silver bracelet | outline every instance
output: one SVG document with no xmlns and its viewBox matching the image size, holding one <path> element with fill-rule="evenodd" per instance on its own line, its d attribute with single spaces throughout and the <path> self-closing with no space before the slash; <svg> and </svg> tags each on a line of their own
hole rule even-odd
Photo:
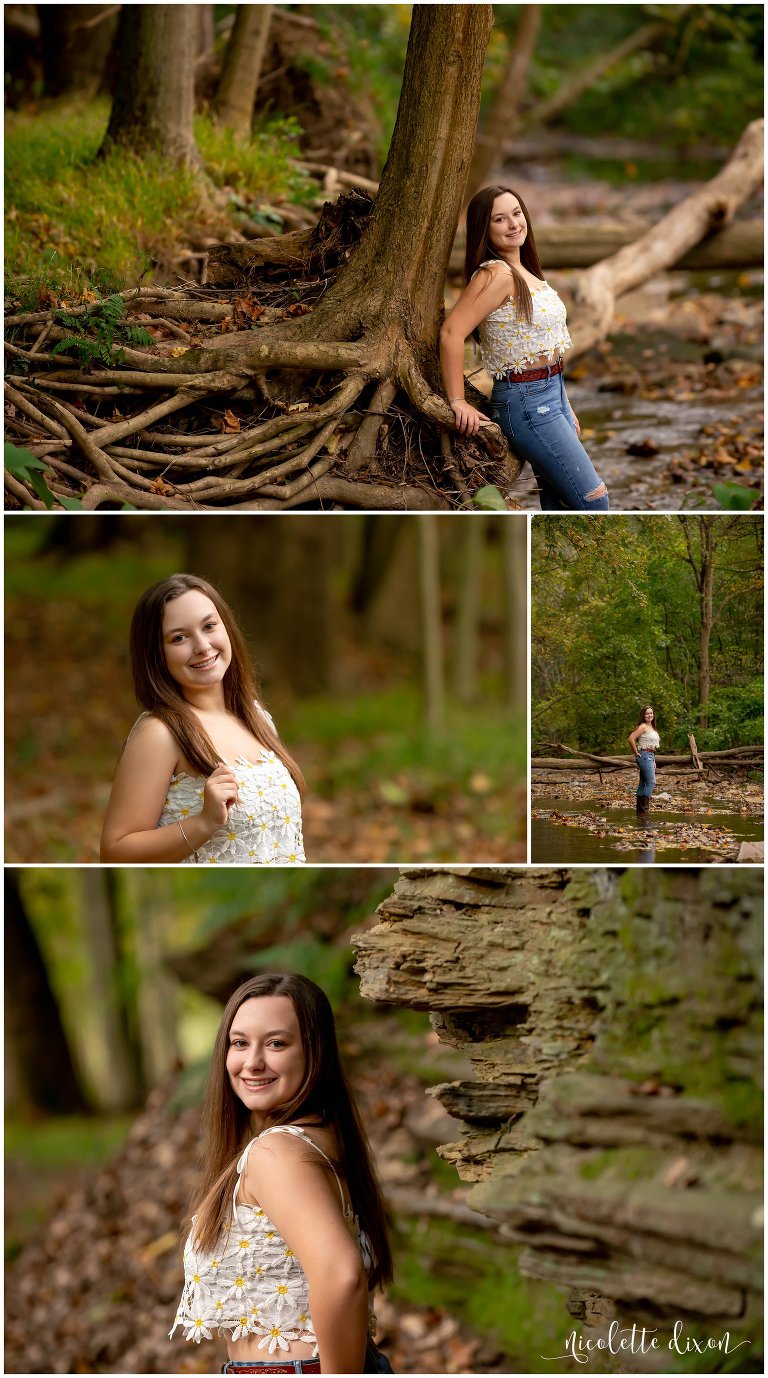
<svg viewBox="0 0 768 1378">
<path fill-rule="evenodd" d="M 456 402 L 465 402 L 465 397 L 456 397 L 458 398 L 449 399 L 449 405 L 453 405 Z"/>
<path fill-rule="evenodd" d="M 178 825 L 182 836 L 187 846 L 193 851 L 195 850 L 189 840 L 186 834 L 182 824 L 180 820 L 176 820 Z"/>
</svg>

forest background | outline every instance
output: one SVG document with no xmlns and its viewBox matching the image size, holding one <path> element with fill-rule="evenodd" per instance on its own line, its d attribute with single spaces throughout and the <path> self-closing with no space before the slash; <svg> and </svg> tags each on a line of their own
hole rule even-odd
<svg viewBox="0 0 768 1378">
<path fill-rule="evenodd" d="M 534 517 L 532 539 L 532 738 L 534 755 L 551 756 L 545 744 L 560 743 L 597 753 L 627 754 L 626 740 L 646 703 L 654 706 L 664 751 L 688 750 L 688 734 L 693 732 L 700 751 L 762 744 L 764 717 L 763 648 L 763 523 L 759 517 L 663 516 L 637 518 L 616 514 L 605 520 Z"/>
<path fill-rule="evenodd" d="M 212 246 L 312 226 L 322 203 L 353 187 L 375 192 L 390 146 L 412 9 L 401 5 L 197 6 L 195 111 L 183 129 L 168 116 L 164 152 L 141 146 L 147 125 L 113 93 L 123 72 L 115 46 L 119 7 L 95 6 L 7 6 L 6 289 L 13 309 L 91 307 L 99 335 L 80 346 L 107 359 L 114 346 L 142 343 L 183 352 L 190 331 L 162 322 L 135 338 L 127 323 L 98 313 L 105 295 L 142 283 L 195 282 Z M 753 5 L 498 5 L 482 69 L 480 129 L 469 175 L 469 188 L 502 171 L 524 188 L 548 245 L 544 256 L 569 300 L 582 267 L 630 242 L 717 172 L 762 106 L 762 7 Z M 587 441 L 609 482 L 615 507 L 671 507 L 694 498 L 710 506 L 749 507 L 757 502 L 762 464 L 760 393 L 762 236 L 758 173 L 754 187 L 726 236 L 715 236 L 684 268 L 662 272 L 623 299 L 609 338 L 569 370 Z M 260 16 L 264 31 L 246 66 L 250 81 L 233 94 L 226 76 L 239 12 Z M 51 500 L 41 469 L 9 453 L 11 505 Z M 433 504 L 459 505 L 478 492 L 477 466 L 459 472 L 428 495 Z M 221 329 L 252 329 L 270 319 L 250 297 Z M 395 288 L 403 279 L 402 248 L 391 235 L 380 276 Z M 417 104 L 416 144 L 434 147 L 436 112 Z M 9 412 L 16 438 L 38 437 L 29 415 L 12 400 Z M 423 505 L 422 478 L 404 441 L 412 488 L 399 499 Z M 362 506 L 360 492 L 328 479 L 327 493 Z M 536 507 L 535 487 L 527 476 L 515 490 L 515 501 Z M 371 483 L 365 505 L 392 505 L 387 483 L 377 496 Z M 157 49 L 158 71 L 171 74 L 170 54 Z M 430 416 L 413 393 L 405 410 Z M 419 254 L 435 225 L 419 226 Z M 182 149 L 180 167 L 168 155 L 175 143 Z M 226 434 L 228 412 L 213 408 Z"/>
<path fill-rule="evenodd" d="M 6 518 L 6 796 L 8 824 L 6 857 L 12 861 L 97 861 L 101 825 L 117 760 L 137 711 L 127 656 L 131 613 L 142 590 L 176 570 L 192 571 L 221 588 L 245 629 L 268 708 L 309 782 L 303 817 L 308 861 L 525 860 L 526 826 L 527 609 L 525 520 L 478 513 L 469 522 L 450 516 L 301 516 L 288 522 L 271 515 L 184 517 L 170 521 L 135 514 Z"/>
</svg>

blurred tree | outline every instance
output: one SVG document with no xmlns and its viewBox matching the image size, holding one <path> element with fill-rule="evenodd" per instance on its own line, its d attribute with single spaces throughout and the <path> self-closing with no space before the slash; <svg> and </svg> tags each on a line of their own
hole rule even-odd
<svg viewBox="0 0 768 1378">
<path fill-rule="evenodd" d="M 40 23 L 41 45 L 45 76 L 45 96 L 53 98 L 70 95 L 83 99 L 93 99 L 100 87 L 103 74 L 118 31 L 118 17 L 121 6 L 100 4 L 47 4 L 37 6 Z"/>
<path fill-rule="evenodd" d="M 440 575 L 439 531 L 435 515 L 423 515 L 418 524 L 421 575 L 420 582 L 423 640 L 424 687 L 427 725 L 432 732 L 442 732 L 445 724 L 444 656 Z"/>
<path fill-rule="evenodd" d="M 457 603 L 456 630 L 453 664 L 455 693 L 459 702 L 469 704 L 475 700 L 477 693 L 478 622 L 480 610 L 481 553 L 486 534 L 486 522 L 484 514 L 473 514 L 464 526 L 463 556 Z"/>
<path fill-rule="evenodd" d="M 541 23 L 541 4 L 526 4 L 521 6 L 517 30 L 510 43 L 507 63 L 496 91 L 488 117 L 477 136 L 465 194 L 465 205 L 477 191 L 487 183 L 494 165 L 503 159 L 504 144 L 518 123 L 527 88 L 530 67 Z"/>
<path fill-rule="evenodd" d="M 5 990 L 4 1005 L 6 1101 L 15 1111 L 32 1109 L 46 1113 L 63 1114 L 82 1113 L 88 1108 L 79 1083 L 48 974 L 19 889 L 19 872 L 6 868 L 4 878 L 4 956 Z"/>
<path fill-rule="evenodd" d="M 183 4 L 151 5 L 123 5 L 118 40 L 120 59 L 110 119 L 101 150 L 105 151 L 110 145 L 119 144 L 138 154 L 152 150 L 175 162 L 197 165 L 198 157 L 193 130 L 194 98 L 194 66 L 198 40 L 196 6 Z"/>
<path fill-rule="evenodd" d="M 266 48 L 273 7 L 267 4 L 239 4 L 236 10 L 234 25 L 230 36 L 216 98 L 216 109 L 221 122 L 232 129 L 237 137 L 244 139 L 250 136 L 252 126 L 254 103 Z"/>
<path fill-rule="evenodd" d="M 204 523 L 194 519 L 185 525 L 188 568 L 221 588 L 226 598 L 234 604 L 239 619 L 253 649 L 255 662 L 267 680 L 280 680 L 299 695 L 323 693 L 335 683 L 335 637 L 329 582 L 337 533 L 335 523 L 327 520 L 291 523 L 289 531 L 279 516 L 259 514 L 257 526 L 251 518 L 242 518 L 253 539 L 246 559 L 241 541 L 231 539 L 231 517 L 210 517 Z"/>
<path fill-rule="evenodd" d="M 525 712 L 528 698 L 527 662 L 528 658 L 528 597 L 527 524 L 518 519 L 503 517 L 502 533 L 506 595 L 505 603 L 506 609 L 505 636 L 507 699 L 510 709 L 516 712 Z"/>
<path fill-rule="evenodd" d="M 109 1074 L 100 1078 L 100 1097 L 103 1107 L 113 1111 L 132 1109 L 141 1105 L 149 1088 L 143 1076 L 141 1047 L 133 1001 L 134 991 L 126 982 L 126 961 L 119 930 L 115 871 L 109 868 L 84 868 L 80 873 L 84 919 L 92 977 L 93 1000 L 99 1005 L 99 1035 L 102 1042 L 102 1060 Z"/>
</svg>

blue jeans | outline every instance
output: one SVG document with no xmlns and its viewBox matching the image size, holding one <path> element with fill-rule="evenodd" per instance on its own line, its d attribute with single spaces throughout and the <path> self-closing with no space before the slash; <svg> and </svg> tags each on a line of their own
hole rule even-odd
<svg viewBox="0 0 768 1378">
<path fill-rule="evenodd" d="M 562 372 L 543 379 L 525 382 L 509 382 L 509 376 L 494 382 L 491 400 L 491 419 L 499 425 L 519 459 L 530 463 L 538 485 L 542 511 L 608 510 L 609 500 L 605 488 L 577 434 L 571 411 L 566 398 Z M 597 490 L 601 490 L 601 496 L 590 497 Z"/>
<path fill-rule="evenodd" d="M 638 797 L 651 797 L 656 783 L 655 768 L 655 753 L 650 750 L 640 750 L 637 761 L 639 769 L 639 780 L 637 792 Z"/>
</svg>

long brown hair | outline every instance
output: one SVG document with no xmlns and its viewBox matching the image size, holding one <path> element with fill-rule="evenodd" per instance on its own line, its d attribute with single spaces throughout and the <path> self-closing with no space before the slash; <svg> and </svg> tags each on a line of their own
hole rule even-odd
<svg viewBox="0 0 768 1378">
<path fill-rule="evenodd" d="M 517 200 L 523 212 L 527 225 L 527 234 L 520 251 L 521 264 L 543 282 L 544 277 L 537 250 L 530 216 L 523 200 L 512 188 L 505 186 L 491 186 L 483 188 L 474 195 L 468 205 L 466 215 L 466 241 L 464 275 L 466 285 L 478 269 L 489 259 L 503 261 L 490 241 L 490 227 L 493 205 L 497 197 L 508 192 Z M 512 265 L 508 265 L 513 277 L 515 311 L 529 324 L 532 320 L 532 299 L 530 290 L 522 275 Z M 475 330 L 472 336 L 479 341 L 479 331 Z"/>
<path fill-rule="evenodd" d="M 391 1280 L 392 1262 L 383 1199 L 361 1118 L 340 1060 L 332 1009 L 324 992 L 312 980 L 295 973 L 261 973 L 235 989 L 223 1013 L 212 1056 L 202 1110 L 203 1179 L 193 1207 L 197 1246 L 213 1250 L 230 1215 L 239 1156 L 254 1134 L 249 1111 L 232 1090 L 226 1065 L 230 1032 L 237 1010 L 248 999 L 274 995 L 289 996 L 296 1012 L 305 1064 L 304 1080 L 295 1095 L 268 1116 L 270 1126 L 287 1124 L 306 1119 L 334 1130 L 338 1154 L 337 1164 L 345 1179 L 354 1212 L 369 1241 L 374 1265 L 368 1278 L 373 1286 Z"/>
<path fill-rule="evenodd" d="M 197 590 L 210 598 L 226 630 L 231 646 L 231 660 L 223 680 L 225 708 L 237 717 L 260 744 L 279 758 L 290 773 L 302 797 L 305 792 L 305 782 L 299 767 L 283 746 L 261 707 L 261 701 L 244 638 L 232 611 L 219 592 L 205 580 L 193 575 L 181 573 L 172 575 L 148 588 L 139 599 L 132 618 L 130 632 L 130 657 L 136 698 L 143 709 L 163 722 L 173 734 L 185 758 L 199 774 L 208 777 L 221 761 L 208 735 L 168 670 L 162 633 L 163 611 L 167 603 L 192 590 Z"/>
<path fill-rule="evenodd" d="M 650 707 L 652 714 L 652 720 L 650 726 L 656 731 L 656 722 L 655 713 L 651 705 L 649 704 L 642 709 L 638 718 L 636 726 L 638 726 L 645 723 L 645 714 Z"/>
</svg>

